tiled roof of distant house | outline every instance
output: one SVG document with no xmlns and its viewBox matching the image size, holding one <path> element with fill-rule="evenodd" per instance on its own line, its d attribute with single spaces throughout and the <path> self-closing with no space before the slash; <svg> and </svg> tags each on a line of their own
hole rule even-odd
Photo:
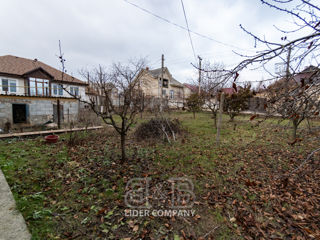
<svg viewBox="0 0 320 240">
<path fill-rule="evenodd" d="M 223 88 L 222 87 L 221 92 L 225 92 L 223 93 L 230 95 L 237 92 L 236 91 L 234 88 Z"/>
<path fill-rule="evenodd" d="M 314 66 L 310 66 L 306 68 L 301 72 L 296 74 L 295 74 L 293 78 L 297 83 L 299 83 L 303 80 L 301 79 L 308 80 L 305 83 L 311 82 L 309 81 L 312 80 L 320 81 L 320 69 Z"/>
<path fill-rule="evenodd" d="M 302 71 L 298 73 L 296 73 L 288 80 L 289 86 L 295 86 L 298 84 L 300 84 L 304 79 L 304 83 L 307 84 L 311 82 L 315 83 L 316 82 L 320 82 L 320 69 L 316 67 L 312 66 L 309 66 Z M 285 81 L 286 83 L 286 79 L 287 78 L 283 77 L 282 78 L 276 81 L 268 86 L 268 89 L 272 89 L 277 88 L 284 87 Z"/>
<path fill-rule="evenodd" d="M 5 74 L 22 77 L 25 75 L 34 71 L 41 70 L 45 72 L 53 78 L 53 80 L 58 81 L 62 81 L 62 72 L 36 59 L 34 59 L 34 60 L 10 55 L 6 55 L 4 56 L 0 56 L 0 73 Z M 76 78 L 65 73 L 63 75 L 63 81 L 66 82 L 70 83 L 87 85 L 87 83 Z"/>
<path fill-rule="evenodd" d="M 183 85 L 188 88 L 193 92 L 198 92 L 198 86 L 192 84 L 188 84 L 187 83 L 183 84 Z"/>
</svg>

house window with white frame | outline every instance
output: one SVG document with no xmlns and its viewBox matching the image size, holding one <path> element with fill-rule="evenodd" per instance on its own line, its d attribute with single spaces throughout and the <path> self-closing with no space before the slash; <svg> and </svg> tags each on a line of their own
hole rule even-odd
<svg viewBox="0 0 320 240">
<path fill-rule="evenodd" d="M 52 84 L 52 95 L 59 96 L 63 96 L 63 88 L 62 84 Z"/>
<path fill-rule="evenodd" d="M 174 99 L 174 90 L 170 90 L 170 99 Z"/>
<path fill-rule="evenodd" d="M 77 87 L 71 86 L 70 88 L 70 92 L 72 96 L 78 96 L 79 94 L 79 87 Z"/>
<path fill-rule="evenodd" d="M 49 80 L 45 79 L 33 78 L 29 78 L 30 87 L 29 85 L 30 91 L 30 95 L 33 96 L 49 96 Z"/>
<path fill-rule="evenodd" d="M 16 93 L 17 91 L 17 84 L 16 80 L 8 79 L 2 79 L 2 90 L 3 92 L 12 93 Z"/>
</svg>

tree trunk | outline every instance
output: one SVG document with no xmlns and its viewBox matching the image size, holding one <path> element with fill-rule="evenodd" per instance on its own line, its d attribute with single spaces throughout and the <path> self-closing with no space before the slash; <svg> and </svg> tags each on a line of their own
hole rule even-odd
<svg viewBox="0 0 320 240">
<path fill-rule="evenodd" d="M 312 131 L 312 128 L 309 118 L 306 119 L 307 121 L 309 133 L 313 132 Z"/>
<path fill-rule="evenodd" d="M 126 134 L 125 133 L 121 133 L 121 161 L 123 164 L 126 160 L 126 156 L 125 147 Z"/>
<path fill-rule="evenodd" d="M 293 123 L 292 136 L 292 140 L 294 141 L 296 139 L 297 135 L 298 121 L 297 120 L 293 120 L 292 123 Z"/>
<path fill-rule="evenodd" d="M 230 115 L 229 113 L 230 121 L 231 122 L 235 121 L 234 120 L 235 115 L 231 113 Z"/>
<path fill-rule="evenodd" d="M 195 112 L 193 112 L 193 117 L 195 120 Z"/>
<path fill-rule="evenodd" d="M 212 110 L 211 113 L 212 113 L 212 117 L 214 120 L 214 127 L 217 128 L 217 112 L 216 112 Z"/>
</svg>

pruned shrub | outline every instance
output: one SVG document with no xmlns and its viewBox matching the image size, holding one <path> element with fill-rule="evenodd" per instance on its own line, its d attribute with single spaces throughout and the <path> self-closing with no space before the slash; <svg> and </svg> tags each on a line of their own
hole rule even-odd
<svg viewBox="0 0 320 240">
<path fill-rule="evenodd" d="M 176 139 L 178 134 L 182 132 L 181 124 L 178 119 L 176 119 L 172 120 L 167 118 L 162 117 L 160 118 L 153 118 L 147 122 L 141 123 L 137 128 L 135 132 L 135 136 L 139 141 L 143 140 L 152 139 L 159 139 L 159 137 L 169 142 L 169 144 L 172 140 L 175 141 Z"/>
</svg>

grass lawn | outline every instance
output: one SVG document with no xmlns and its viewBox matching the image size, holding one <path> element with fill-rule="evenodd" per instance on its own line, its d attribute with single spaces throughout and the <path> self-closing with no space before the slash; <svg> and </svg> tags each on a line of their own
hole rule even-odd
<svg viewBox="0 0 320 240">
<path fill-rule="evenodd" d="M 289 177 L 284 177 L 307 158 L 308 154 L 319 146 L 319 132 L 308 133 L 305 123 L 299 133 L 303 138 L 291 145 L 289 140 L 290 132 L 285 121 L 279 124 L 276 119 L 265 121 L 256 126 L 260 118 L 249 121 L 250 116 L 236 116 L 236 130 L 233 123 L 228 122 L 228 117 L 224 115 L 220 148 L 216 144 L 216 132 L 210 115 L 206 113 L 197 114 L 195 120 L 190 113 L 170 113 L 170 118 L 178 118 L 186 131 L 177 141 L 169 144 L 162 141 L 160 136 L 158 141 L 135 142 L 133 135 L 128 135 L 128 161 L 121 165 L 119 159 L 119 136 L 111 129 L 77 134 L 70 145 L 70 134 L 60 135 L 60 141 L 56 144 L 46 144 L 42 138 L 18 140 L 13 139 L 0 142 L 0 166 L 5 175 L 17 202 L 17 206 L 25 218 L 33 239 L 217 239 L 306 239 L 320 237 L 320 186 L 319 153 L 315 154 L 313 159 Z M 195 203 L 192 208 L 195 212 L 194 216 L 184 217 L 156 217 L 152 216 L 134 217 L 126 216 L 126 206 L 124 200 L 126 184 L 133 178 L 143 178 L 150 177 L 150 191 L 155 193 L 159 186 L 163 187 L 163 192 L 168 193 L 168 186 L 160 185 L 170 178 L 188 178 L 194 185 Z M 154 197 L 150 202 L 159 209 L 166 209 L 167 199 Z"/>
</svg>

